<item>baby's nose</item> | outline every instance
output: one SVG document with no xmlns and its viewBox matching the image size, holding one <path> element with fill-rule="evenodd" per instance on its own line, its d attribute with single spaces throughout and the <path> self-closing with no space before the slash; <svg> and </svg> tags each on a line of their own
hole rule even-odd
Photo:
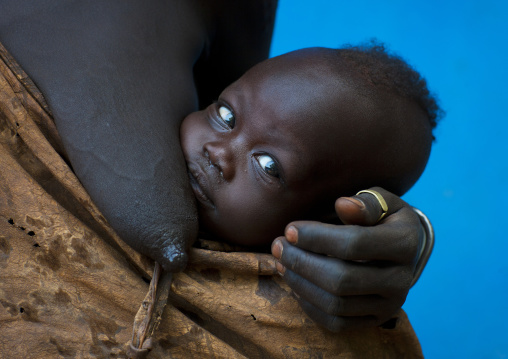
<svg viewBox="0 0 508 359">
<path fill-rule="evenodd" d="M 210 142 L 204 145 L 204 152 L 209 161 L 210 165 L 214 166 L 219 172 L 220 176 L 226 180 L 226 181 L 230 181 L 234 176 L 235 172 L 235 156 L 234 152 L 231 147 L 217 142 Z"/>
</svg>

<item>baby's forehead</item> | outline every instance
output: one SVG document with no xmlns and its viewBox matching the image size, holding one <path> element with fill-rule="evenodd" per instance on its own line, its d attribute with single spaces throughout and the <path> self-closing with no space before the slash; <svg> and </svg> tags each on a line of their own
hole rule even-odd
<svg viewBox="0 0 508 359">
<path fill-rule="evenodd" d="M 254 67 L 229 88 L 224 91 L 230 95 L 243 96 L 246 101 L 259 102 L 258 106 L 276 106 L 282 109 L 297 109 L 301 112 L 305 110 L 305 106 L 312 110 L 323 109 L 342 97 L 348 89 L 348 85 L 338 73 L 321 61 L 314 61 L 309 58 L 294 58 L 289 56 L 270 59 Z"/>
<path fill-rule="evenodd" d="M 276 123 L 279 131 L 283 132 L 285 136 L 307 144 L 307 150 L 316 160 L 326 155 L 328 159 L 333 159 L 343 151 L 340 144 L 348 142 L 350 138 L 361 138 L 362 132 L 370 131 L 369 123 L 376 112 L 376 105 L 371 101 L 370 94 L 358 90 L 358 85 L 355 79 L 338 71 L 326 49 L 305 49 L 270 59 L 256 66 L 238 81 L 227 94 L 228 100 L 241 98 L 241 111 L 248 105 L 251 121 L 259 121 L 268 127 Z M 329 148 L 335 148 L 336 152 L 331 152 Z"/>
<path fill-rule="evenodd" d="M 260 76 L 269 76 L 284 77 L 288 84 L 297 84 L 301 78 L 310 79 L 309 75 L 312 75 L 316 81 L 320 80 L 321 76 L 334 77 L 340 74 L 334 67 L 333 61 L 327 56 L 323 56 L 320 51 L 311 51 L 310 48 L 289 53 L 266 60 L 255 66 L 245 74 L 254 74 L 249 80 L 256 80 Z"/>
<path fill-rule="evenodd" d="M 369 118 L 373 111 L 371 102 L 366 94 L 359 93 L 355 81 L 336 71 L 326 58 L 312 52 L 309 54 L 290 54 L 266 61 L 249 72 L 236 83 L 228 94 L 228 99 L 236 99 L 241 98 L 242 110 L 247 106 L 254 109 L 251 120 L 260 121 L 264 123 L 267 119 L 276 122 L 278 128 L 284 128 L 286 136 L 297 139 L 301 137 L 312 140 L 317 143 L 330 138 L 338 138 L 337 133 L 357 131 L 359 125 Z M 308 150 L 317 151 L 321 146 Z M 267 126 L 273 125 L 267 122 Z"/>
</svg>

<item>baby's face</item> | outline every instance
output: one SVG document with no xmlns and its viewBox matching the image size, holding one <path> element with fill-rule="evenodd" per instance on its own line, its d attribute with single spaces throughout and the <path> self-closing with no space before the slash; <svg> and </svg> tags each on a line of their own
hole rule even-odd
<svg viewBox="0 0 508 359">
<path fill-rule="evenodd" d="M 193 113 L 186 117 L 181 127 L 181 144 L 188 167 L 190 181 L 198 202 L 200 225 L 207 232 L 229 241 L 245 245 L 264 245 L 283 233 L 284 226 L 292 220 L 306 218 L 314 213 L 316 202 L 330 199 L 328 211 L 333 209 L 332 202 L 338 190 L 350 190 L 351 185 L 348 172 L 349 154 L 354 146 L 351 136 L 345 136 L 354 122 L 344 119 L 351 117 L 350 109 L 355 100 L 348 89 L 330 76 L 324 64 L 311 64 L 306 57 L 277 58 L 266 61 L 250 70 L 243 77 L 223 91 L 218 101 L 202 111 Z M 337 185 L 339 176 L 344 181 Z"/>
</svg>

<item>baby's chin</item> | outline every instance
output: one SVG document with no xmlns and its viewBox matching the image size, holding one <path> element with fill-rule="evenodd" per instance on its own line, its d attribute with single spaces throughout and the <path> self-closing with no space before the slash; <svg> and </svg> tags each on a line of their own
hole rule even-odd
<svg viewBox="0 0 508 359">
<path fill-rule="evenodd" d="M 275 238 L 283 235 L 285 227 L 288 221 L 282 219 L 277 221 L 264 222 L 260 219 L 255 220 L 247 216 L 235 216 L 235 218 L 220 216 L 214 217 L 215 213 L 212 213 L 198 204 L 198 214 L 200 235 L 203 234 L 204 238 L 243 247 L 256 248 L 270 248 L 271 244 Z"/>
<path fill-rule="evenodd" d="M 237 246 L 245 248 L 248 248 L 253 251 L 264 252 L 268 252 L 270 248 L 272 242 L 277 236 L 244 235 L 240 234 L 229 234 L 227 233 L 214 231 L 213 229 L 208 228 L 200 223 L 200 230 L 199 234 L 200 238 L 226 243 L 233 246 Z"/>
</svg>

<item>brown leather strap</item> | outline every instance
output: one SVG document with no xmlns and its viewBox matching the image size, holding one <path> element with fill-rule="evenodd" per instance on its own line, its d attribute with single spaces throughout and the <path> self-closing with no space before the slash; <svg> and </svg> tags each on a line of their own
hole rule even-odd
<svg viewBox="0 0 508 359">
<path fill-rule="evenodd" d="M 158 326 L 161 320 L 164 309 L 167 303 L 172 277 L 172 273 L 165 273 L 159 263 L 155 262 L 154 272 L 150 284 L 149 289 L 135 317 L 133 327 L 133 335 L 127 351 L 128 358 L 137 359 L 146 357 L 152 346 L 152 337 Z"/>
<path fill-rule="evenodd" d="M 127 357 L 130 359 L 142 359 L 146 358 L 152 347 L 152 342 L 151 337 L 144 342 L 143 347 L 144 348 L 138 349 L 140 348 L 135 348 L 131 342 L 127 350 Z"/>
</svg>

